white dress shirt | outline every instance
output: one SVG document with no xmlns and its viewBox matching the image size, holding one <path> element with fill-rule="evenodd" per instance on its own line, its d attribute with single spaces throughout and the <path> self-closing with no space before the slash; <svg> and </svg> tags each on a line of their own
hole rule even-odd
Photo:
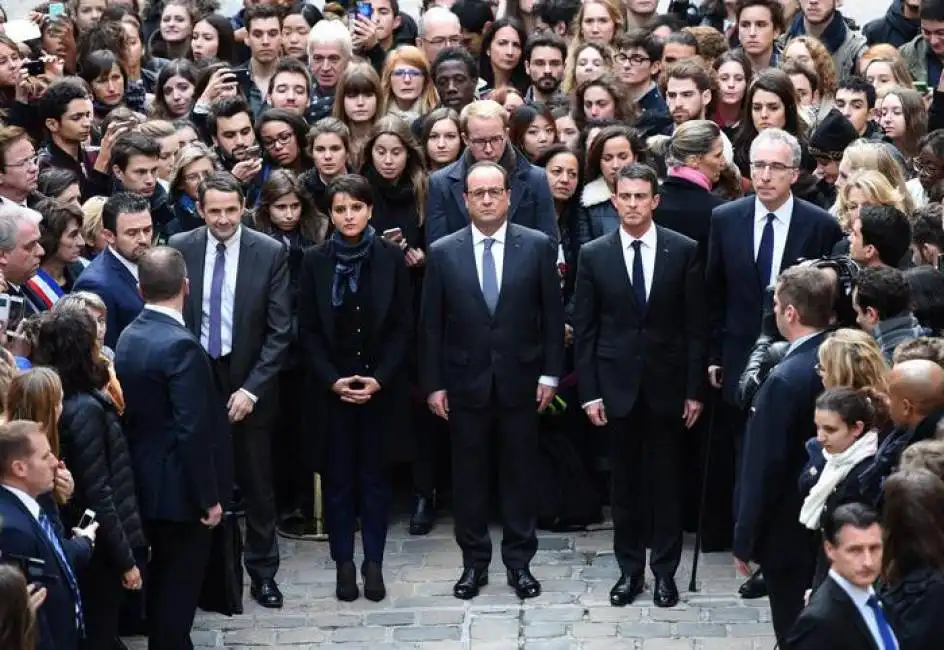
<svg viewBox="0 0 944 650">
<path fill-rule="evenodd" d="M 239 259 L 241 232 L 241 225 L 229 240 L 225 242 L 225 272 L 221 296 L 221 356 L 228 356 L 232 351 L 235 292 Z M 203 349 L 208 349 L 209 337 L 211 293 L 214 269 L 216 262 L 218 240 L 208 230 L 204 269 L 200 339 Z"/>
<path fill-rule="evenodd" d="M 640 237 L 634 237 L 627 233 L 621 226 L 618 231 L 628 278 L 632 281 L 632 271 L 635 260 L 635 251 L 631 243 L 638 240 L 642 242 L 640 249 L 645 282 L 645 293 L 648 301 L 653 282 L 657 240 L 657 232 L 654 224 L 650 223 L 649 229 Z"/>
<path fill-rule="evenodd" d="M 507 234 L 507 220 L 498 229 L 491 237 L 492 241 L 491 251 L 495 265 L 496 279 L 500 297 L 502 285 L 503 259 Z M 473 223 L 471 226 L 474 256 L 479 287 L 483 289 L 483 259 L 485 247 L 485 240 L 489 237 L 479 231 Z M 538 382 L 556 389 L 558 383 L 558 378 L 549 376 L 541 376 Z"/>
<path fill-rule="evenodd" d="M 2 486 L 15 495 L 23 504 L 27 510 L 33 517 L 38 522 L 41 510 L 39 503 L 32 497 L 23 491 L 10 485 L 5 484 Z"/>
<path fill-rule="evenodd" d="M 181 326 L 186 327 L 184 319 L 181 313 L 174 309 L 158 305 L 146 304 L 143 308 L 162 314 L 171 318 L 178 322 Z"/>
<path fill-rule="evenodd" d="M 868 599 L 875 594 L 874 589 L 870 588 L 866 590 L 853 584 L 840 575 L 835 570 L 829 569 L 829 575 L 845 592 L 853 602 L 862 617 L 874 639 L 877 647 L 884 648 L 874 611 L 867 604 Z M 896 648 L 900 646 L 896 637 Z M 891 634 L 894 636 L 894 629 Z"/>
<path fill-rule="evenodd" d="M 139 281 L 137 264 L 128 260 L 110 246 L 108 246 L 107 251 L 115 257 L 133 276 L 136 282 Z"/>
<path fill-rule="evenodd" d="M 771 284 L 775 283 L 782 266 L 785 244 L 789 229 L 794 205 L 794 198 L 791 193 L 786 202 L 773 212 L 775 218 L 772 222 L 774 237 L 774 241 L 770 280 Z M 763 205 L 759 198 L 755 198 L 755 219 L 753 236 L 754 240 L 754 257 L 756 261 L 758 255 L 764 228 L 767 221 L 767 216 L 771 211 Z"/>
</svg>

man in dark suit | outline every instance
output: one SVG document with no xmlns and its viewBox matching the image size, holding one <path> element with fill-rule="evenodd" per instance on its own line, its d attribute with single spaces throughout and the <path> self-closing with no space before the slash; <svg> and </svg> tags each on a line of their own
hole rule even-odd
<svg viewBox="0 0 944 650">
<path fill-rule="evenodd" d="M 122 386 L 126 403 L 125 431 L 132 456 L 140 508 L 151 547 L 147 600 L 150 650 L 191 650 L 190 634 L 210 551 L 211 529 L 221 521 L 222 503 L 226 501 L 232 487 L 229 428 L 221 400 L 213 398 L 214 382 L 211 366 L 198 340 L 185 326 L 182 312 L 189 286 L 186 265 L 179 251 L 162 246 L 147 252 L 139 261 L 140 287 L 146 304 L 142 312 L 122 333 L 116 350 L 115 367 Z"/>
<path fill-rule="evenodd" d="M 242 185 L 228 172 L 216 172 L 200 185 L 197 210 L 208 226 L 173 236 L 168 244 L 182 252 L 188 268 L 191 289 L 183 313 L 188 327 L 208 352 L 220 392 L 225 400 L 232 429 L 235 477 L 245 503 L 246 519 L 245 564 L 251 580 L 251 595 L 265 607 L 280 608 L 284 600 L 274 579 L 279 565 L 275 506 L 271 465 L 271 432 L 278 411 L 277 376 L 292 335 L 288 287 L 287 252 L 279 242 L 240 225 L 246 208 Z"/>
<path fill-rule="evenodd" d="M 824 522 L 825 551 L 830 561 L 829 574 L 812 596 L 809 604 L 800 615 L 790 632 L 785 650 L 895 650 L 899 645 L 893 628 L 872 586 L 879 576 L 882 566 L 883 544 L 882 530 L 878 515 L 867 506 L 857 503 L 850 503 L 837 508 Z"/>
<path fill-rule="evenodd" d="M 89 562 L 94 545 L 97 522 L 83 530 L 75 530 L 76 538 L 64 540 L 54 525 L 55 514 L 49 515 L 41 509 L 37 499 L 53 490 L 58 460 L 52 452 L 47 437 L 36 422 L 14 421 L 0 426 L 0 553 L 4 562 L 17 561 L 32 558 L 43 561 L 42 573 L 50 579 L 44 583 L 48 593 L 37 613 L 38 650 L 77 650 L 83 634 L 83 611 L 76 573 Z"/>
<path fill-rule="evenodd" d="M 13 247 L 7 251 L 5 256 L 6 262 L 3 268 L 4 278 L 7 285 L 7 294 L 23 299 L 23 314 L 27 316 L 44 311 L 45 306 L 41 300 L 28 289 L 27 282 L 37 273 L 44 250 L 40 242 L 40 233 L 39 224 L 42 219 L 42 214 L 23 206 L 10 203 L 0 206 L 0 212 L 4 219 L 13 223 L 15 230 L 15 239 Z"/>
<path fill-rule="evenodd" d="M 466 152 L 455 162 L 430 177 L 426 225 L 427 240 L 430 244 L 447 235 L 467 227 L 470 218 L 464 193 L 467 172 L 476 162 L 489 161 L 500 165 L 510 177 L 510 204 L 507 220 L 511 223 L 542 231 L 556 243 L 558 239 L 557 220 L 552 196 L 543 170 L 533 165 L 508 142 L 507 113 L 497 101 L 474 101 L 462 109 L 461 124 L 462 136 L 467 147 Z"/>
<path fill-rule="evenodd" d="M 712 474 L 707 502 L 713 517 L 725 517 L 730 511 L 737 450 L 743 434 L 746 415 L 736 404 L 736 388 L 752 347 L 760 332 L 766 290 L 783 270 L 796 263 L 799 258 L 818 258 L 828 254 L 843 235 L 836 219 L 819 207 L 793 196 L 790 185 L 797 179 L 801 150 L 795 137 L 779 129 L 767 129 L 755 138 L 751 148 L 752 181 L 757 194 L 715 208 L 712 215 L 708 246 L 706 275 L 710 329 L 708 370 L 711 386 L 723 390 L 717 418 L 715 453 L 711 460 Z"/>
<path fill-rule="evenodd" d="M 779 643 L 783 648 L 787 634 L 802 608 L 804 591 L 811 585 L 815 555 L 815 541 L 811 532 L 798 522 L 802 499 L 796 481 L 806 463 L 805 441 L 817 434 L 814 422 L 815 400 L 824 388 L 816 369 L 818 349 L 832 321 L 835 284 L 825 272 L 809 265 L 788 268 L 778 277 L 773 302 L 778 329 L 789 345 L 783 360 L 775 367 L 757 393 L 745 434 L 733 548 L 736 568 L 744 575 L 749 575 L 749 560 L 757 561 L 763 570 L 769 595 L 774 629 Z"/>
<path fill-rule="evenodd" d="M 591 422 L 597 427 L 609 426 L 613 487 L 614 549 L 622 575 L 610 594 L 613 606 L 626 606 L 643 591 L 647 541 L 652 550 L 650 564 L 655 577 L 654 602 L 658 607 L 673 607 L 680 599 L 674 578 L 682 554 L 682 484 L 683 432 L 694 425 L 702 410 L 706 340 L 703 270 L 695 241 L 654 224 L 651 217 L 659 202 L 657 174 L 648 166 L 633 163 L 619 171 L 613 202 L 620 216 L 621 228 L 584 246 L 579 259 L 573 320 L 575 331 L 575 358 L 581 402 Z"/>
<path fill-rule="evenodd" d="M 532 598 L 540 594 L 540 585 L 528 568 L 536 549 L 538 428 L 536 415 L 553 399 L 564 364 L 564 316 L 556 267 L 557 247 L 546 235 L 508 222 L 511 188 L 506 170 L 496 162 L 485 161 L 473 164 L 467 172 L 465 198 L 472 224 L 436 242 L 429 250 L 421 313 L 420 362 L 421 382 L 433 413 L 449 421 L 452 443 L 455 534 L 463 555 L 464 570 L 453 591 L 458 599 L 472 599 L 487 581 L 492 548 L 488 529 L 489 451 L 492 429 L 497 429 L 499 487 L 503 525 L 502 558 L 507 570 L 507 580 L 520 598 Z"/>
<path fill-rule="evenodd" d="M 140 313 L 144 305 L 138 286 L 138 260 L 151 247 L 153 228 L 148 200 L 142 196 L 122 192 L 110 196 L 104 205 L 102 214 L 103 234 L 109 245 L 86 268 L 75 282 L 73 291 L 89 291 L 97 295 L 105 302 L 107 309 L 107 329 L 105 337 L 105 345 L 114 348 L 121 333 Z"/>
</svg>

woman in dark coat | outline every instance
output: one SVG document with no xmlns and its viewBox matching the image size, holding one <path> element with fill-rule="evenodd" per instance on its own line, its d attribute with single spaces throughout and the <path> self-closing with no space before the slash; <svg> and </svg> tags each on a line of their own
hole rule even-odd
<svg viewBox="0 0 944 650">
<path fill-rule="evenodd" d="M 67 530 L 75 526 L 86 509 L 95 511 L 99 525 L 97 540 L 90 564 L 78 577 L 83 600 L 85 635 L 82 647 L 91 650 L 110 648 L 118 633 L 119 611 L 125 589 L 138 590 L 141 586 L 141 576 L 132 550 L 147 545 L 137 503 L 131 457 L 114 402 L 102 390 L 109 380 L 108 368 L 98 348 L 96 323 L 87 311 L 67 309 L 51 312 L 42 319 L 32 360 L 34 364 L 50 366 L 58 372 L 62 383 L 64 397 L 59 429 L 61 456 L 73 473 L 76 486 L 72 501 L 62 509 L 62 521 Z"/>
<path fill-rule="evenodd" d="M 412 340 L 412 299 L 407 269 L 400 246 L 381 237 L 370 224 L 375 192 L 363 176 L 343 175 L 328 183 L 325 196 L 335 230 L 326 243 L 304 253 L 299 282 L 299 337 L 307 362 L 309 376 L 322 403 L 315 412 L 321 426 L 317 466 L 323 477 L 323 498 L 331 555 L 337 566 L 337 599 L 349 602 L 359 597 L 354 560 L 355 516 L 360 517 L 364 554 L 362 568 L 365 597 L 378 602 L 386 596 L 382 570 L 391 494 L 387 468 L 396 416 L 409 405 L 404 372 Z"/>
</svg>

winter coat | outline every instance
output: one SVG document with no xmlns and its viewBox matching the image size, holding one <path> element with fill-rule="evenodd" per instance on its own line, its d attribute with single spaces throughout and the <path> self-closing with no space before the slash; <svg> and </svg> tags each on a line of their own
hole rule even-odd
<svg viewBox="0 0 944 650">
<path fill-rule="evenodd" d="M 883 17 L 878 18 L 866 24 L 862 31 L 869 46 L 882 43 L 887 43 L 897 48 L 901 47 L 918 36 L 920 29 L 920 21 L 916 19 L 906 19 L 902 13 L 902 0 L 894 0 Z"/>
<path fill-rule="evenodd" d="M 583 189 L 580 198 L 580 208 L 577 219 L 577 233 L 578 247 L 599 237 L 614 231 L 619 227 L 620 221 L 619 215 L 611 200 L 612 193 L 602 176 L 587 184 Z"/>
<path fill-rule="evenodd" d="M 882 604 L 892 620 L 899 624 L 894 627 L 900 650 L 924 650 L 937 647 L 944 635 L 944 575 L 930 566 L 918 566 L 906 572 L 901 581 L 893 585 L 884 585 L 880 592 Z"/>
</svg>

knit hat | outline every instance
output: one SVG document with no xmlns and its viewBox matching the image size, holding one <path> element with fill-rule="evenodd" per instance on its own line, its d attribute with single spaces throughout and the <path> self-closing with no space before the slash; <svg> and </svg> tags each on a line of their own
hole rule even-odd
<svg viewBox="0 0 944 650">
<path fill-rule="evenodd" d="M 832 108 L 816 127 L 811 136 L 809 146 L 809 152 L 815 158 L 829 158 L 835 160 L 840 160 L 845 149 L 859 137 L 857 131 L 850 121 L 836 108 Z"/>
</svg>

